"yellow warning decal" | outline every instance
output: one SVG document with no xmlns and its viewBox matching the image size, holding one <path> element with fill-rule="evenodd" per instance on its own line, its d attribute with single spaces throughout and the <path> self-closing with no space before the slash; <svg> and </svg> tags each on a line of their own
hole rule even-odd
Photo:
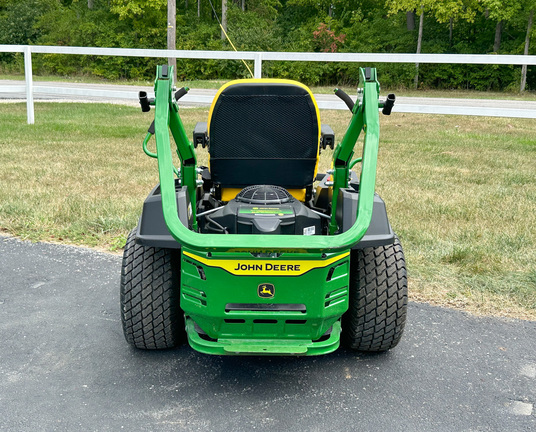
<svg viewBox="0 0 536 432">
<path fill-rule="evenodd" d="M 281 260 L 277 259 L 265 260 L 239 260 L 217 259 L 209 259 L 195 255 L 184 250 L 183 254 L 189 257 L 208 266 L 220 268 L 234 275 L 241 276 L 299 276 L 313 269 L 325 267 L 343 258 L 349 256 L 350 252 L 344 253 L 325 260 Z"/>
</svg>

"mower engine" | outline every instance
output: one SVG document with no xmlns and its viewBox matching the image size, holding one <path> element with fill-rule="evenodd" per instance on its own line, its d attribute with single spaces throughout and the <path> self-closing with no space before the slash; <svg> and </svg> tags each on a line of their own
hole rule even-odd
<svg viewBox="0 0 536 432">
<path fill-rule="evenodd" d="M 322 234 L 321 217 L 292 196 L 287 190 L 279 186 L 267 185 L 253 185 L 245 188 L 232 200 L 225 205 L 199 215 L 199 221 L 203 233 L 242 234 L 276 234 L 315 235 Z"/>
</svg>

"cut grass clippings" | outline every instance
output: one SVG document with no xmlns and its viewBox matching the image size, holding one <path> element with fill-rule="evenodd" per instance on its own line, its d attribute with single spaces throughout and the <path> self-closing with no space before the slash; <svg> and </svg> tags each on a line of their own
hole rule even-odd
<svg viewBox="0 0 536 432">
<path fill-rule="evenodd" d="M 386 200 L 390 222 L 402 241 L 408 265 L 411 298 L 479 313 L 536 320 L 536 124 L 533 120 L 404 114 L 393 112 L 393 116 L 381 118 L 382 127 L 376 191 Z M 26 108 L 24 104 L 0 104 L 0 231 L 34 241 L 54 241 L 117 250 L 123 246 L 128 232 L 136 224 L 145 197 L 158 180 L 156 160 L 147 158 L 140 147 L 152 117 L 134 108 L 103 104 L 37 103 L 34 125 L 26 125 Z M 349 112 L 321 111 L 322 122 L 330 124 L 340 140 L 349 120 Z M 181 115 L 189 136 L 197 121 L 206 121 L 208 109 L 181 109 Z M 331 151 L 324 151 L 321 157 L 321 171 L 329 168 Z M 198 150 L 199 165 L 207 162 L 206 150 Z"/>
</svg>

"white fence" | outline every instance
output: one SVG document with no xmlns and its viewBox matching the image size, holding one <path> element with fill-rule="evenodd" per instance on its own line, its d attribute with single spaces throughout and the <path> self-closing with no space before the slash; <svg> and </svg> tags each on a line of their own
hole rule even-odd
<svg viewBox="0 0 536 432">
<path fill-rule="evenodd" d="M 0 86 L 0 93 L 26 91 L 28 124 L 34 124 L 34 104 L 33 97 L 34 91 L 44 91 L 59 94 L 73 94 L 114 98 L 118 96 L 112 92 L 105 92 L 88 89 L 79 89 L 34 87 L 32 72 L 32 53 L 66 54 L 135 57 L 145 57 L 189 59 L 254 60 L 254 78 L 262 78 L 262 61 L 302 61 L 325 62 L 354 62 L 370 64 L 379 63 L 420 63 L 514 65 L 536 65 L 536 55 L 487 55 L 465 54 L 392 54 L 357 53 L 303 53 L 297 52 L 205 51 L 183 50 L 145 49 L 75 47 L 44 46 L 0 45 L 0 52 L 15 52 L 24 53 L 25 69 L 25 86 Z M 406 105 L 402 107 L 397 105 L 395 111 L 440 114 L 478 115 L 504 117 L 536 118 L 536 108 L 525 109 L 507 108 L 436 106 L 438 105 Z M 336 104 L 330 108 L 345 109 L 342 104 Z M 324 107 L 330 107 L 327 103 Z"/>
</svg>

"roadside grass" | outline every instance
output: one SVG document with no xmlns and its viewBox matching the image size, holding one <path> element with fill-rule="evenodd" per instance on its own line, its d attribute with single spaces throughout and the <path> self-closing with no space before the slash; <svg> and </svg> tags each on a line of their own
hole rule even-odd
<svg viewBox="0 0 536 432">
<path fill-rule="evenodd" d="M 381 94 L 395 93 L 397 97 L 451 98 L 472 99 L 511 100 L 521 100 L 532 101 L 536 100 L 536 91 L 526 91 L 522 93 L 511 91 L 502 91 L 450 90 L 445 90 L 397 88 L 382 88 Z M 110 84 L 140 86 L 154 86 L 154 80 L 109 80 L 96 77 L 80 75 L 71 77 L 67 76 L 46 75 L 44 76 L 34 75 L 32 80 L 37 81 L 66 82 L 96 84 Z M 218 89 L 229 80 L 191 80 L 177 82 L 175 86 L 180 87 L 184 86 L 194 89 Z M 356 86 L 345 85 L 335 86 L 336 85 L 328 86 L 310 86 L 311 90 L 316 94 L 329 94 L 333 93 L 335 87 L 340 88 L 355 98 L 356 90 Z M 0 80 L 24 80 L 24 75 L 16 74 L 1 74 Z"/>
<path fill-rule="evenodd" d="M 377 191 L 386 201 L 391 224 L 403 243 L 409 270 L 411 298 L 479 313 L 536 320 L 536 123 L 532 120 L 420 115 L 394 113 L 389 117 L 382 117 L 381 143 L 378 164 Z M 83 245 L 114 251 L 123 247 L 129 230 L 136 224 L 145 197 L 158 180 L 156 160 L 147 158 L 140 147 L 152 117 L 134 108 L 104 104 L 36 103 L 36 125 L 27 126 L 25 104 L 3 104 L 0 109 L 0 231 L 34 241 L 50 241 Z M 349 113 L 342 111 L 321 111 L 322 121 L 331 125 L 340 140 L 349 120 Z M 204 121 L 209 113 L 207 108 L 181 109 L 181 116 L 189 135 L 197 121 Z M 321 171 L 329 168 L 331 151 L 321 154 Z M 198 149 L 198 164 L 206 164 L 207 152 Z"/>
</svg>

